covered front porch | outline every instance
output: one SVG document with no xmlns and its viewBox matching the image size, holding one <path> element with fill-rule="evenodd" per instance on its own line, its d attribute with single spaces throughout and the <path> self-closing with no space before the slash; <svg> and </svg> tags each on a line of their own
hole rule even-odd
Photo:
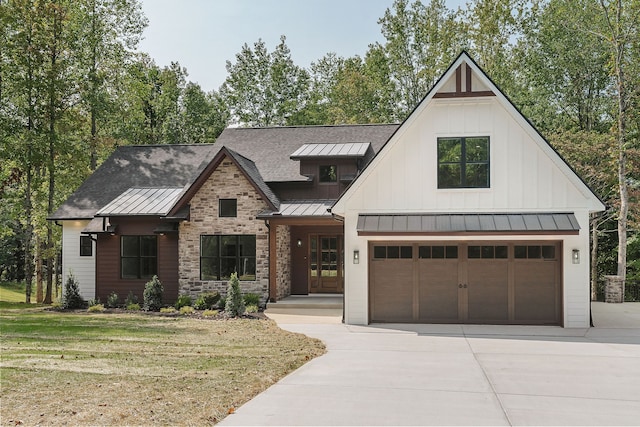
<svg viewBox="0 0 640 427">
<path fill-rule="evenodd" d="M 325 200 L 323 201 L 303 201 L 282 203 L 279 212 L 261 214 L 258 218 L 266 220 L 269 228 L 269 301 L 273 303 L 287 300 L 287 304 L 303 304 L 308 308 L 312 305 L 323 304 L 327 301 L 332 301 L 331 295 L 339 296 L 340 304 L 344 290 L 344 239 L 343 224 L 332 216 L 328 210 L 334 201 Z M 316 298 L 311 300 L 287 299 L 293 296 L 313 296 L 328 295 L 328 299 Z"/>
</svg>

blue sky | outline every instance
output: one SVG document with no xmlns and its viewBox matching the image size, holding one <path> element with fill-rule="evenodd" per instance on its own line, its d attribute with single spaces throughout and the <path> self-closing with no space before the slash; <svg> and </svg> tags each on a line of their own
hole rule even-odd
<svg viewBox="0 0 640 427">
<path fill-rule="evenodd" d="M 189 73 L 188 80 L 199 83 L 205 91 L 218 90 L 227 75 L 225 66 L 227 59 L 235 63 L 235 57 L 244 43 L 251 45 L 261 38 L 266 44 L 268 51 L 273 51 L 281 35 L 285 35 L 294 61 L 297 65 L 307 67 L 330 51 L 344 57 L 365 54 L 370 43 L 383 40 L 377 21 L 392 4 L 394 0 L 142 0 L 143 10 L 150 22 L 139 48 L 150 54 L 159 66 L 166 66 L 172 61 L 178 61 Z M 452 9 L 464 4 L 463 0 L 447 0 L 447 5 Z"/>
</svg>

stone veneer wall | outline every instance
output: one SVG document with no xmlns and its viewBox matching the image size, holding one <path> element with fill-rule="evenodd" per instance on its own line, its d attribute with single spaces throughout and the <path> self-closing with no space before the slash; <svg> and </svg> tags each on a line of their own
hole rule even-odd
<svg viewBox="0 0 640 427">
<path fill-rule="evenodd" d="M 290 227 L 283 225 L 277 225 L 277 235 L 276 239 L 277 253 L 276 267 L 277 271 L 276 280 L 276 296 L 277 300 L 287 297 L 291 294 L 291 252 L 290 248 L 291 240 Z"/>
<path fill-rule="evenodd" d="M 181 223 L 179 231 L 179 293 L 197 297 L 200 293 L 208 291 L 217 291 L 226 296 L 228 281 L 212 281 L 200 280 L 200 236 L 217 234 L 228 235 L 256 235 L 256 281 L 240 281 L 242 293 L 254 293 L 260 295 L 263 302 L 268 298 L 269 253 L 268 230 L 264 222 L 256 219 L 256 215 L 268 208 L 267 204 L 238 168 L 229 159 L 224 159 L 190 201 L 190 220 Z M 218 217 L 219 199 L 233 199 L 237 199 L 237 218 Z"/>
</svg>

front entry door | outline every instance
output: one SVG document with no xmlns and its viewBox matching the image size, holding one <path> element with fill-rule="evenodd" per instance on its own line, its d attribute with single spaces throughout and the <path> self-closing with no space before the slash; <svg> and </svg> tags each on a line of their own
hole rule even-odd
<svg viewBox="0 0 640 427">
<path fill-rule="evenodd" d="M 343 293 L 343 242 L 342 236 L 334 235 L 310 235 L 309 255 L 310 293 Z"/>
</svg>

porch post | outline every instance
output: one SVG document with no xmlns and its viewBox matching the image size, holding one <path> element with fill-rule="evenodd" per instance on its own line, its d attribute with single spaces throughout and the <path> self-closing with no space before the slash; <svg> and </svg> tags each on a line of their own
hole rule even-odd
<svg viewBox="0 0 640 427">
<path fill-rule="evenodd" d="M 269 302 L 277 302 L 277 225 L 270 222 L 269 227 Z"/>
</svg>

